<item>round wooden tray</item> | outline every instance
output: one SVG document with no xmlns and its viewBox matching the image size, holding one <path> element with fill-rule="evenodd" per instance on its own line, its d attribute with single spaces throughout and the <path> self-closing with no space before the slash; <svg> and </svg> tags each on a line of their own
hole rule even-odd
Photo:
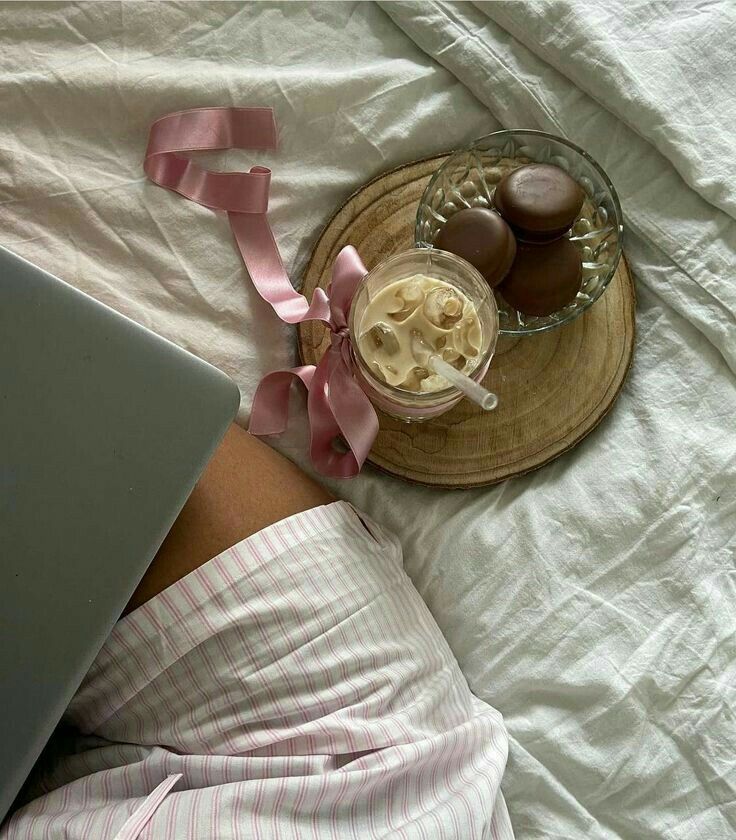
<svg viewBox="0 0 736 840">
<path fill-rule="evenodd" d="M 568 325 L 540 334 L 519 337 L 501 336 L 485 384 L 499 396 L 499 408 L 488 414 L 464 399 L 447 414 L 425 423 L 406 424 L 379 412 L 380 430 L 369 457 L 371 464 L 402 479 L 447 488 L 464 488 L 492 484 L 540 467 L 575 445 L 596 426 L 612 406 L 626 377 L 633 356 L 635 323 L 635 296 L 632 280 L 624 258 L 604 295 L 584 314 Z M 412 247 L 416 208 L 428 180 L 447 155 L 442 155 L 405 165 L 378 177 L 352 195 L 329 222 L 316 244 L 304 277 L 303 292 L 310 299 L 316 287 L 328 287 L 332 263 L 342 246 L 354 244 L 368 269 L 393 253 Z M 299 350 L 304 363 L 316 363 L 330 342 L 324 327 L 319 321 L 299 324 Z"/>
</svg>

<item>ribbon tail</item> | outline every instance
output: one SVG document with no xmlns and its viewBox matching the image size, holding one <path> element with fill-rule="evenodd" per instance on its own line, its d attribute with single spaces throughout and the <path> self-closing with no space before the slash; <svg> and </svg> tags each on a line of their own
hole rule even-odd
<svg viewBox="0 0 736 840">
<path fill-rule="evenodd" d="M 350 369 L 342 358 L 340 362 L 333 367 L 328 383 L 327 396 L 332 414 L 344 439 L 354 454 L 357 465 L 356 473 L 360 470 L 371 449 L 379 430 L 378 418 L 374 408 L 368 397 L 354 378 Z"/>
<path fill-rule="evenodd" d="M 184 153 L 189 152 L 233 148 L 271 149 L 277 147 L 277 132 L 272 108 L 221 108 L 192 109 L 169 114 L 157 120 L 151 127 L 144 162 L 144 171 L 153 182 L 207 207 L 234 212 L 263 213 L 267 211 L 271 171 L 264 167 L 254 167 L 248 172 L 221 172 L 204 169 Z"/>
<path fill-rule="evenodd" d="M 290 324 L 296 324 L 308 320 L 321 320 L 327 323 L 330 319 L 330 303 L 325 291 L 319 288 L 315 290 L 311 303 L 302 295 L 295 291 L 284 268 L 269 222 L 265 214 L 247 214 L 230 212 L 228 216 L 237 245 L 252 281 L 261 297 L 268 302 L 283 321 Z"/>
<path fill-rule="evenodd" d="M 310 455 L 317 470 L 323 475 L 334 478 L 352 478 L 358 474 L 370 450 L 378 430 L 378 420 L 373 406 L 353 378 L 350 369 L 346 367 L 339 347 L 332 346 L 323 357 L 318 365 L 309 391 L 308 406 L 311 438 Z M 335 447 L 341 436 L 349 451 L 340 451 Z"/>
<path fill-rule="evenodd" d="M 272 372 L 262 378 L 256 390 L 252 404 L 248 431 L 253 435 L 260 436 L 280 434 L 285 431 L 288 421 L 289 398 L 290 388 L 295 379 L 301 382 L 309 392 L 315 373 L 315 368 L 312 364 L 291 369 Z"/>
<path fill-rule="evenodd" d="M 347 319 L 356 290 L 367 271 L 356 249 L 349 245 L 342 248 L 338 254 L 333 265 L 331 281 L 329 291 L 329 304 L 333 327 L 338 330 L 347 327 Z"/>
</svg>

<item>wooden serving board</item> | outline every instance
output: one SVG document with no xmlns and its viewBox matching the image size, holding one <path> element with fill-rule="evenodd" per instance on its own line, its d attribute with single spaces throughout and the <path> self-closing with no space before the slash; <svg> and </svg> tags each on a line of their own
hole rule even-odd
<svg viewBox="0 0 736 840">
<path fill-rule="evenodd" d="M 626 262 L 623 258 L 603 297 L 572 323 L 544 333 L 517 337 L 501 335 L 485 384 L 499 396 L 499 408 L 487 414 L 465 399 L 444 415 L 428 422 L 408 424 L 379 413 L 380 430 L 368 460 L 380 469 L 407 480 L 445 488 L 466 488 L 492 484 L 536 469 L 573 447 L 599 423 L 613 404 L 625 380 L 633 357 L 635 326 L 635 292 Z M 309 300 L 317 286 L 327 288 L 334 259 L 343 245 L 354 244 L 368 269 L 395 252 L 412 247 L 416 209 L 428 180 L 446 157 L 442 155 L 405 165 L 378 177 L 353 194 L 328 223 L 315 246 L 304 277 L 303 292 Z M 330 343 L 324 326 L 318 322 L 299 324 L 299 349 L 304 363 L 316 363 Z"/>
</svg>

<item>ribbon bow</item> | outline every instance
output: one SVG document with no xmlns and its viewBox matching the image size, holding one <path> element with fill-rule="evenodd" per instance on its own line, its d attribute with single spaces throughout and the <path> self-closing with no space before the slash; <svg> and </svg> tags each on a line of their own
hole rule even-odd
<svg viewBox="0 0 736 840">
<path fill-rule="evenodd" d="M 330 317 L 326 324 L 331 332 L 331 345 L 316 366 L 310 365 L 270 373 L 260 381 L 253 401 L 249 432 L 258 435 L 278 434 L 285 430 L 288 417 L 289 389 L 295 377 L 306 386 L 308 393 L 307 407 L 310 424 L 310 456 L 316 468 L 324 475 L 340 478 L 352 477 L 358 474 L 378 431 L 378 420 L 372 404 L 352 374 L 351 346 L 347 328 L 347 319 L 355 290 L 366 271 L 355 249 L 348 245 L 340 251 L 333 266 L 329 295 Z M 342 438 L 349 450 L 340 452 L 335 445 Z"/>
<path fill-rule="evenodd" d="M 247 172 L 219 172 L 204 169 L 182 153 L 232 148 L 274 149 L 278 141 L 272 108 L 200 108 L 169 114 L 152 123 L 143 169 L 152 181 L 208 208 L 226 212 L 239 250 L 255 288 L 285 323 L 294 324 L 308 320 L 322 320 L 331 331 L 331 345 L 317 366 L 303 366 L 266 375 L 259 384 L 253 402 L 249 431 L 257 436 L 282 433 L 287 424 L 289 387 L 296 377 L 308 390 L 308 414 L 310 425 L 310 454 L 316 469 L 325 476 L 343 478 L 358 474 L 378 431 L 378 420 L 372 405 L 353 375 L 347 320 L 353 295 L 366 270 L 352 245 L 342 249 L 334 263 L 329 295 L 318 288 L 310 301 L 295 291 L 285 270 L 267 216 L 271 170 L 256 165 Z M 349 449 L 342 452 L 336 447 L 342 439 Z"/>
</svg>

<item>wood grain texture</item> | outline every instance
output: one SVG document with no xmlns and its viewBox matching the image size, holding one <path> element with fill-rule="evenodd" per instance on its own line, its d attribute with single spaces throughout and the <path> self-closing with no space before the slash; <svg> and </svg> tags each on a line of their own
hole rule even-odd
<svg viewBox="0 0 736 840">
<path fill-rule="evenodd" d="M 633 355 L 635 328 L 635 296 L 632 280 L 624 258 L 605 293 L 588 311 L 568 325 L 545 333 L 520 337 L 501 336 L 485 384 L 499 395 L 499 409 L 487 414 L 465 399 L 449 412 L 427 423 L 407 424 L 379 413 L 380 430 L 368 460 L 377 467 L 403 479 L 439 487 L 465 488 L 492 484 L 540 467 L 576 444 L 598 424 L 612 406 L 626 378 Z M 412 247 L 416 208 L 428 180 L 446 156 L 442 155 L 402 166 L 371 181 L 350 197 L 331 219 L 317 242 L 304 276 L 303 292 L 309 299 L 317 286 L 327 288 L 332 262 L 343 245 L 354 244 L 369 269 L 393 253 Z M 316 321 L 299 325 L 299 347 L 303 363 L 316 363 L 330 342 L 324 326 Z"/>
</svg>

